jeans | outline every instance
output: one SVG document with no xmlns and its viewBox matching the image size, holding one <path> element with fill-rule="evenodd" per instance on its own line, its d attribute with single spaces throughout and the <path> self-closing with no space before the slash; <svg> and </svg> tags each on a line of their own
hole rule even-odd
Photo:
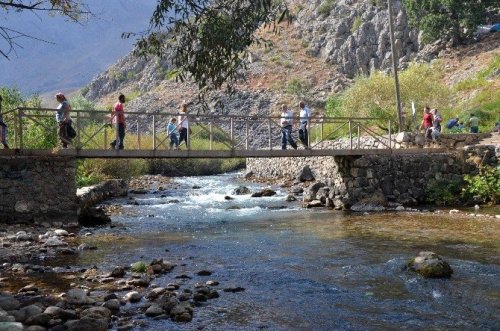
<svg viewBox="0 0 500 331">
<path fill-rule="evenodd" d="M 180 135 L 179 142 L 178 144 L 182 143 L 184 140 L 185 142 L 186 147 L 188 147 L 188 129 L 186 128 L 181 128 L 179 131 Z"/>
<path fill-rule="evenodd" d="M 295 149 L 297 149 L 297 145 L 293 139 L 292 136 L 292 126 L 290 125 L 281 128 L 281 139 L 282 149 L 285 150 L 287 149 L 287 142 Z"/>
<path fill-rule="evenodd" d="M 117 123 L 116 126 L 116 139 L 113 141 L 112 141 L 110 145 L 114 148 L 120 149 L 124 149 L 125 126 L 125 124 L 123 123 Z"/>
<path fill-rule="evenodd" d="M 299 131 L 299 138 L 302 143 L 305 147 L 308 147 L 308 137 L 307 122 L 305 122 L 305 124 L 303 123 L 300 128 Z"/>
<path fill-rule="evenodd" d="M 470 127 L 470 133 L 477 133 L 479 132 L 479 128 L 477 127 Z"/>
<path fill-rule="evenodd" d="M 172 133 L 169 135 L 170 139 L 170 145 L 171 149 L 175 144 L 175 148 L 178 148 L 179 146 L 179 141 L 178 137 L 176 133 Z"/>
</svg>

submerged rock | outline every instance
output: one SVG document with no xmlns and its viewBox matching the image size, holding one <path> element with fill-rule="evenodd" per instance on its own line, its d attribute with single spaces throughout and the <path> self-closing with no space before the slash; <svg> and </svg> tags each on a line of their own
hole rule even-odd
<svg viewBox="0 0 500 331">
<path fill-rule="evenodd" d="M 255 193 L 254 193 L 250 196 L 253 197 L 269 197 L 273 196 L 277 194 L 274 190 L 267 188 Z"/>
<path fill-rule="evenodd" d="M 451 266 L 438 255 L 436 253 L 427 251 L 422 251 L 415 257 L 410 260 L 407 264 L 407 268 L 412 271 L 414 271 L 427 278 L 445 278 L 450 277 L 453 272 Z"/>
<path fill-rule="evenodd" d="M 244 195 L 249 194 L 251 193 L 250 189 L 249 189 L 245 186 L 238 186 L 233 192 L 232 194 L 237 195 Z"/>
</svg>

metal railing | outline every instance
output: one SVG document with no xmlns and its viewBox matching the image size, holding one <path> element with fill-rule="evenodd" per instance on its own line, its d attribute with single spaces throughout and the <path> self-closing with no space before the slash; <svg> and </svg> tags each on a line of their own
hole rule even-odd
<svg viewBox="0 0 500 331">
<path fill-rule="evenodd" d="M 188 135 L 189 146 L 180 145 L 182 149 L 199 150 L 281 150 L 281 133 L 280 116 L 240 115 L 196 114 L 185 114 L 188 119 L 190 128 Z M 333 149 L 364 149 L 369 148 L 392 149 L 394 145 L 392 141 L 391 121 L 384 123 L 385 129 L 381 128 L 381 120 L 376 118 L 352 118 L 317 116 L 311 118 L 308 130 L 308 149 L 314 150 Z M 21 107 L 3 113 L 4 122 L 9 126 L 11 143 L 16 149 L 51 149 L 58 146 L 57 125 L 55 118 L 55 109 Z M 126 126 L 125 149 L 148 150 L 170 149 L 170 142 L 165 128 L 172 117 L 178 118 L 179 113 L 154 113 L 126 111 Z M 79 150 L 98 149 L 110 149 L 110 143 L 116 133 L 116 129 L 110 125 L 110 111 L 92 110 L 71 110 L 72 125 L 77 134 L 69 147 Z M 299 120 L 297 116 L 292 134 L 298 145 L 301 146 L 298 136 Z M 368 140 L 372 142 L 369 147 L 364 143 Z"/>
</svg>

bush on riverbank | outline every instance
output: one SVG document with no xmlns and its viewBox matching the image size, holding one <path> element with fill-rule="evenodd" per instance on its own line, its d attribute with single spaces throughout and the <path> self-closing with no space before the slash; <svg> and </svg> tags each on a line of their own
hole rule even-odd
<svg viewBox="0 0 500 331">
<path fill-rule="evenodd" d="M 500 120 L 497 113 L 500 106 L 500 94 L 498 73 L 500 72 L 500 56 L 496 55 L 486 67 L 473 76 L 460 80 L 449 86 L 444 83 L 445 75 L 445 68 L 439 61 L 428 64 L 412 64 L 400 74 L 401 99 L 403 104 L 403 110 L 406 114 L 405 129 L 412 131 L 421 124 L 422 110 L 425 105 L 439 109 L 445 122 L 450 118 L 459 117 L 467 127 L 471 112 L 480 118 L 479 128 L 481 132 L 490 132 L 494 127 L 496 121 Z M 394 81 L 392 76 L 382 72 L 375 72 L 368 76 L 359 76 L 349 88 L 342 93 L 332 95 L 327 99 L 325 107 L 327 116 L 342 117 L 376 117 L 380 119 L 379 127 L 387 127 L 387 123 L 390 119 L 394 125 L 393 129 L 396 129 L 397 117 L 394 92 Z M 338 125 L 324 125 L 324 136 L 338 128 Z M 411 102 L 414 102 L 417 110 L 414 122 L 412 118 Z M 343 132 L 340 132 L 334 136 L 341 136 Z M 468 127 L 463 131 L 468 132 Z M 347 131 L 343 131 L 344 136 Z"/>
<path fill-rule="evenodd" d="M 493 167 L 487 166 L 482 166 L 480 169 L 479 174 L 475 175 L 465 175 L 464 178 L 466 184 L 462 191 L 462 196 L 469 201 L 472 200 L 483 203 L 490 203 L 494 205 L 497 204 L 500 199 L 500 166 Z"/>
</svg>

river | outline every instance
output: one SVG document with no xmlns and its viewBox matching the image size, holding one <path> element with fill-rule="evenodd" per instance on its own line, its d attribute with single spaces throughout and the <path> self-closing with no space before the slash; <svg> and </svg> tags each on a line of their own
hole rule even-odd
<svg viewBox="0 0 500 331">
<path fill-rule="evenodd" d="M 230 194 L 240 184 L 235 174 L 217 176 L 177 178 L 163 191 L 152 194 L 133 196 L 138 205 L 126 199 L 117 199 L 111 202 L 123 205 L 124 216 L 113 216 L 114 228 L 98 229 L 86 240 L 99 245 L 99 250 L 81 254 L 79 261 L 82 265 L 96 264 L 104 268 L 162 257 L 179 265 L 173 271 L 175 276 L 186 272 L 192 279 L 183 280 L 186 285 L 213 279 L 220 282 L 220 289 L 240 286 L 246 290 L 238 293 L 220 292 L 221 296 L 196 309 L 192 323 L 180 324 L 167 320 L 149 321 L 147 330 L 365 330 L 418 329 L 500 330 L 500 223 L 498 219 L 415 212 L 411 213 L 354 214 L 322 210 L 302 210 L 298 203 L 285 202 L 286 189 L 276 188 L 279 193 L 275 197 L 257 198 Z M 424 279 L 403 269 L 405 262 L 422 250 L 433 250 L 449 262 L 455 272 L 450 279 Z M 173 281 L 171 274 L 155 280 L 158 285 Z M 197 270 L 209 270 L 214 273 L 209 277 L 196 276 Z M 255 191 L 259 185 L 243 183 Z M 225 200 L 226 195 L 232 195 L 235 200 Z"/>
</svg>

